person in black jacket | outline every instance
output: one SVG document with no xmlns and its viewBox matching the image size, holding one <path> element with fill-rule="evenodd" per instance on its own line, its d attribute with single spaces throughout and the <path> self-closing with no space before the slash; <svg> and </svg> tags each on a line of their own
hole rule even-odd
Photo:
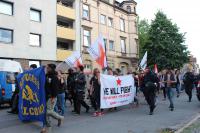
<svg viewBox="0 0 200 133">
<path fill-rule="evenodd" d="M 46 68 L 47 71 L 46 76 L 46 81 L 45 85 L 46 97 L 47 104 L 46 105 L 46 123 L 45 123 L 47 127 L 51 126 L 50 123 L 50 116 L 58 120 L 58 126 L 60 126 L 62 121 L 64 120 L 64 117 L 55 112 L 54 109 L 57 101 L 57 97 L 59 88 L 59 80 L 57 76 L 57 74 L 55 70 L 56 69 L 56 65 L 52 64 L 48 64 Z"/>
<path fill-rule="evenodd" d="M 150 110 L 150 111 L 149 115 L 153 115 L 153 112 L 156 106 L 155 107 L 156 97 L 156 87 L 158 82 L 158 78 L 157 78 L 156 74 L 149 70 L 151 69 L 147 68 L 145 71 L 145 74 L 143 83 L 144 88 L 143 92 L 146 100 L 149 106 Z"/>
<path fill-rule="evenodd" d="M 81 107 L 81 105 L 86 108 L 86 113 L 90 112 L 89 111 L 89 107 L 84 100 L 85 88 L 86 82 L 86 78 L 83 72 L 84 71 L 84 67 L 83 66 L 79 66 L 77 69 L 77 74 L 75 80 L 75 94 L 76 100 L 75 105 L 76 103 L 75 107 L 76 105 L 76 112 L 79 116 L 80 115 Z"/>
<path fill-rule="evenodd" d="M 72 111 L 72 112 L 76 112 L 77 108 L 76 110 L 76 104 L 74 103 L 76 103 L 75 88 L 75 76 L 76 74 L 72 68 L 68 69 L 68 74 L 69 74 L 67 78 L 67 88 L 69 93 L 68 100 L 69 98 L 71 102 L 71 98 L 73 100 L 73 104 L 74 108 Z"/>
<path fill-rule="evenodd" d="M 192 96 L 192 90 L 194 86 L 193 87 L 194 83 L 194 74 L 192 72 L 188 71 L 189 72 L 186 72 L 183 78 L 184 85 L 185 87 L 185 91 L 189 98 L 189 102 L 191 102 Z"/>
<path fill-rule="evenodd" d="M 93 76 L 90 81 L 90 89 L 91 101 L 93 108 L 94 106 L 95 111 L 93 115 L 94 116 L 101 116 L 102 114 L 102 110 L 100 108 L 100 90 L 101 92 L 100 83 L 100 72 L 98 68 L 95 68 L 93 72 Z"/>
<path fill-rule="evenodd" d="M 19 94 L 19 85 L 17 80 L 17 76 L 18 74 L 16 71 L 15 76 L 15 90 L 12 97 L 11 102 L 11 110 L 7 112 L 9 113 L 16 114 L 18 114 L 18 110 L 19 112 L 18 108 Z"/>
</svg>

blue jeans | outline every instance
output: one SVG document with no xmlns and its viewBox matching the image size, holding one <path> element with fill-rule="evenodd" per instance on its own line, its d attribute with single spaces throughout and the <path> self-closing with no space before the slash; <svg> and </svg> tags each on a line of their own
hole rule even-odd
<svg viewBox="0 0 200 133">
<path fill-rule="evenodd" d="M 167 90 L 167 94 L 170 104 L 170 108 L 174 108 L 174 95 L 176 88 L 172 88 L 168 87 L 165 89 Z"/>
<path fill-rule="evenodd" d="M 62 94 L 58 94 L 57 98 L 57 102 L 55 110 L 56 110 L 56 113 L 57 111 L 60 115 L 64 116 L 65 108 L 65 93 L 60 93 Z"/>
</svg>

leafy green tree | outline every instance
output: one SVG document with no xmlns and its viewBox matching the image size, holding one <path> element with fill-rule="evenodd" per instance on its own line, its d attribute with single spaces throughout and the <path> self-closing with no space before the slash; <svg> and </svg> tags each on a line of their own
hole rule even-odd
<svg viewBox="0 0 200 133">
<path fill-rule="evenodd" d="M 140 60 L 143 56 L 143 55 L 145 52 L 143 48 L 146 43 L 148 42 L 149 38 L 149 32 L 150 26 L 148 22 L 149 21 L 145 19 L 141 20 L 137 19 L 139 20 L 138 25 L 138 31 L 139 35 L 138 33 L 139 37 L 139 54 Z"/>
<path fill-rule="evenodd" d="M 185 40 L 184 35 L 186 34 L 180 33 L 179 29 L 176 24 L 173 24 L 162 11 L 158 11 L 156 15 L 156 16 L 155 20 L 153 20 L 150 26 L 148 37 L 148 41 L 144 44 L 142 52 L 147 51 L 148 51 L 148 66 L 152 67 L 155 64 L 157 64 L 160 71 L 161 70 L 167 68 L 172 68 L 170 69 L 178 68 L 182 67 L 184 63 L 188 62 L 189 59 L 188 56 L 189 53 L 187 48 L 184 44 Z"/>
</svg>

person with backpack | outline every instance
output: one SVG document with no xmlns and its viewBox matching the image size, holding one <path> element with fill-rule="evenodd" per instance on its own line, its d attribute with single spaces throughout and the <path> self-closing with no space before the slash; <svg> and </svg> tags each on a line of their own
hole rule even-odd
<svg viewBox="0 0 200 133">
<path fill-rule="evenodd" d="M 192 90 L 194 86 L 193 87 L 194 83 L 194 74 L 192 72 L 188 71 L 189 72 L 186 72 L 183 78 L 184 85 L 185 87 L 185 91 L 189 98 L 189 101 L 187 102 L 191 102 L 192 98 Z"/>
</svg>

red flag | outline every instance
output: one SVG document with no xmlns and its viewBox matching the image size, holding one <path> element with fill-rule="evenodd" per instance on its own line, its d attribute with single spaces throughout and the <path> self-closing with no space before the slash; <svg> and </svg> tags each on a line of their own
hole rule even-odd
<svg viewBox="0 0 200 133">
<path fill-rule="evenodd" d="M 158 68 L 156 63 L 154 66 L 154 71 L 157 75 L 158 71 Z"/>
</svg>

